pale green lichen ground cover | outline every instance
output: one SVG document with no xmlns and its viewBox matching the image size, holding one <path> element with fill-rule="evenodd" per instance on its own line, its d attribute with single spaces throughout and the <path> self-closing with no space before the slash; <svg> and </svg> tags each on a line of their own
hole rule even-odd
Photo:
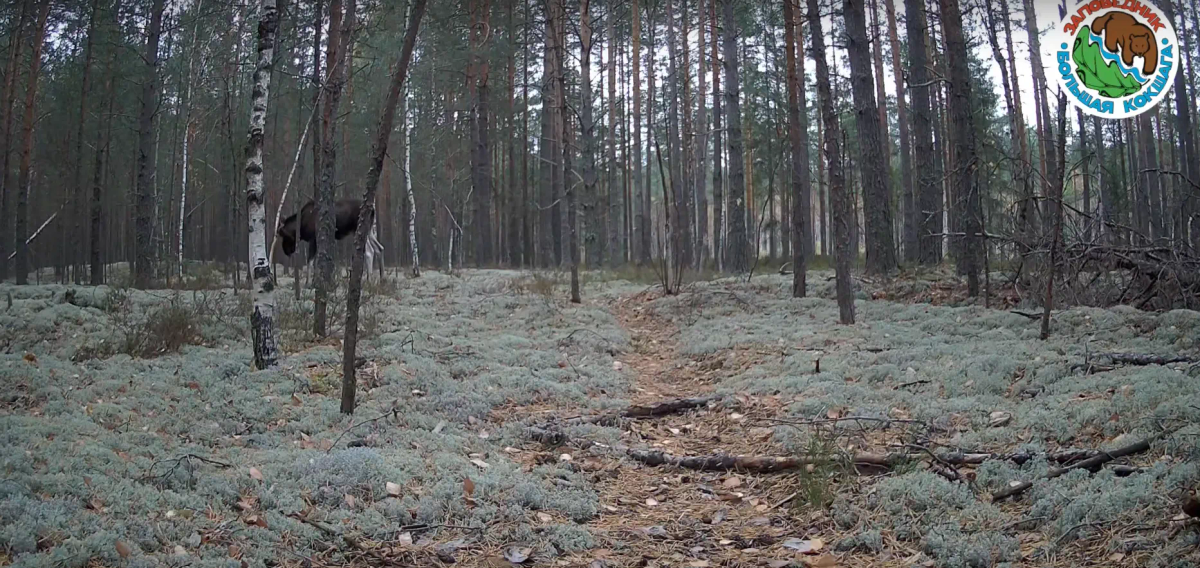
<svg viewBox="0 0 1200 568">
<path fill-rule="evenodd" d="M 858 533 L 837 545 L 844 550 L 878 551 L 880 530 L 912 543 L 946 567 L 988 566 L 1017 561 L 1020 534 L 1037 533 L 1034 560 L 1046 561 L 1076 539 L 1116 528 L 1123 535 L 1110 541 L 1114 553 L 1153 549 L 1158 565 L 1168 566 L 1197 542 L 1193 531 L 1166 542 L 1164 530 L 1122 531 L 1127 527 L 1167 522 L 1179 512 L 1180 496 L 1200 479 L 1196 441 L 1200 416 L 1200 370 L 1186 365 L 1128 366 L 1089 375 L 1071 367 L 1100 352 L 1135 352 L 1165 355 L 1200 355 L 1200 313 L 1182 310 L 1155 315 L 1120 306 L 1114 309 L 1078 308 L 1054 313 L 1051 339 L 1038 340 L 1039 322 L 1005 311 L 860 300 L 856 302 L 858 324 L 839 326 L 828 272 L 809 275 L 815 298 L 790 299 L 790 277 L 757 276 L 751 284 L 730 279 L 688 286 L 679 296 L 655 300 L 653 309 L 681 325 L 680 343 L 691 356 L 725 356 L 723 349 L 756 345 L 769 354 L 718 385 L 718 392 L 778 395 L 791 402 L 786 412 L 794 418 L 824 418 L 832 408 L 844 415 L 911 418 L 933 425 L 935 440 L 952 447 L 976 451 L 1041 451 L 1073 447 L 1110 449 L 1133 442 L 1163 427 L 1182 429 L 1136 461 L 1148 465 L 1144 472 L 1120 479 L 1107 470 L 1091 476 L 1082 470 L 1050 481 L 1040 481 L 1014 506 L 987 503 L 986 494 L 1044 473 L 1051 465 L 1039 458 L 1020 466 L 1000 460 L 979 467 L 973 486 L 951 482 L 925 470 L 892 473 L 873 487 L 862 501 L 835 503 L 833 515 L 841 527 Z M 775 439 L 797 452 L 807 447 L 811 429 L 776 426 Z M 881 429 L 880 423 L 841 423 L 845 442 L 854 442 L 855 429 Z M 989 427 L 990 415 L 997 410 L 1013 415 L 1007 426 Z M 894 424 L 897 441 L 913 428 Z"/>
<path fill-rule="evenodd" d="M 595 518 L 601 504 L 587 477 L 557 463 L 524 468 L 505 448 L 530 448 L 524 427 L 544 417 L 520 415 L 504 423 L 493 416 L 515 407 L 608 409 L 624 406 L 629 379 L 612 368 L 630 344 L 605 303 L 647 287 L 585 274 L 585 295 L 600 301 L 579 307 L 564 303 L 563 276 L 469 271 L 458 278 L 435 273 L 366 291 L 358 411 L 352 420 L 338 413 L 339 350 L 332 344 L 305 343 L 311 301 L 292 301 L 285 278 L 279 292 L 281 333 L 289 352 L 278 371 L 251 372 L 245 316 L 249 300 L 228 290 L 160 291 L 54 286 L 0 287 L 0 493 L 0 549 L 20 566 L 84 566 L 92 557 L 114 565 L 118 538 L 134 548 L 128 565 L 236 566 L 227 546 L 235 543 L 255 567 L 331 539 L 288 515 L 311 506 L 324 522 L 365 539 L 392 540 L 407 523 L 451 524 L 485 529 L 429 531 L 415 536 L 534 547 L 538 559 L 593 547 L 593 537 L 580 522 Z M 1197 355 L 1200 313 L 1085 308 L 1056 312 L 1051 340 L 1039 341 L 1036 321 L 1004 311 L 873 301 L 860 289 L 856 326 L 839 326 L 829 272 L 811 273 L 813 299 L 790 299 L 788 278 L 775 275 L 689 284 L 679 296 L 654 299 L 648 308 L 680 325 L 680 346 L 692 357 L 732 357 L 728 348 L 751 346 L 768 353 L 718 383 L 717 392 L 781 396 L 791 417 L 823 417 L 832 407 L 857 416 L 904 415 L 931 425 L 938 442 L 970 450 L 997 451 L 1120 446 L 1166 425 L 1182 429 L 1135 460 L 1145 471 L 1128 477 L 1077 472 L 1037 484 L 1015 504 L 989 504 L 984 494 L 1043 473 L 1051 466 L 1042 458 L 1021 465 L 995 460 L 977 468 L 973 484 L 953 483 L 917 466 L 862 481 L 859 490 L 833 501 L 828 515 L 848 536 L 831 545 L 839 551 L 888 555 L 888 543 L 899 539 L 946 567 L 1047 564 L 1081 538 L 1117 528 L 1111 552 L 1150 555 L 1158 566 L 1185 565 L 1195 533 L 1168 538 L 1157 526 L 1177 514 L 1179 494 L 1198 480 L 1195 420 L 1200 419 L 1200 379 L 1185 365 L 1129 367 L 1088 375 L 1071 367 L 1094 353 L 1112 351 Z M 179 313 L 193 316 L 177 354 L 149 329 L 170 329 Z M 807 429 L 779 426 L 774 437 L 787 451 L 802 452 L 813 442 Z M 584 424 L 567 430 L 574 438 L 614 441 L 618 431 Z M 322 450 L 354 423 L 384 415 L 351 431 L 329 452 Z M 1013 415 L 1005 426 L 988 426 L 995 410 Z M 464 499 L 463 479 L 474 483 L 473 504 Z M 243 522 L 250 513 L 262 517 L 265 528 Z M 401 486 L 399 497 L 387 497 L 388 482 Z M 173 461 L 190 454 L 230 466 L 196 460 Z M 177 546 L 190 558 L 172 559 Z M 121 353 L 136 348 L 148 359 Z"/>
<path fill-rule="evenodd" d="M 226 291 L 182 292 L 76 287 L 74 304 L 63 301 L 68 286 L 0 287 L 0 299 L 12 294 L 13 308 L 0 307 L 0 550 L 19 566 L 83 566 L 91 559 L 117 563 L 117 539 L 133 547 L 129 565 L 237 566 L 227 546 L 237 544 L 251 565 L 311 551 L 312 542 L 330 538 L 288 516 L 313 503 L 316 518 L 363 539 L 394 539 L 402 525 L 419 523 L 476 526 L 484 531 L 458 531 L 470 540 L 531 545 L 543 556 L 591 547 L 591 535 L 576 523 L 597 514 L 598 496 L 578 474 L 552 463 L 525 472 L 503 449 L 525 442 L 522 424 L 489 422 L 487 413 L 501 406 L 542 403 L 575 408 L 620 405 L 628 383 L 611 365 L 629 341 L 610 314 L 601 307 L 576 307 L 513 287 L 517 273 L 467 273 L 459 278 L 434 273 L 375 291 L 363 310 L 371 325 L 359 354 L 371 361 L 360 370 L 359 408 L 352 421 L 337 411 L 341 351 L 326 343 L 284 356 L 279 370 L 252 372 L 245 326 L 246 295 Z M 104 345 L 123 344 L 127 329 L 140 329 L 151 314 L 174 304 L 197 316 L 196 337 L 179 352 L 138 360 Z M 279 293 L 282 316 L 300 320 L 308 305 L 289 300 L 286 286 Z M 382 415 L 390 417 L 358 426 L 328 452 L 321 450 L 354 423 Z M 464 499 L 463 481 L 469 477 L 474 485 L 473 506 Z M 267 528 L 244 523 L 250 513 L 260 516 Z M 550 513 L 554 521 L 534 520 L 532 510 Z M 399 497 L 388 497 L 387 482 L 401 486 Z M 190 454 L 233 467 L 198 460 L 174 461 Z M 416 534 L 417 539 L 449 534 L 435 531 Z M 171 559 L 178 546 L 191 558 Z"/>
</svg>

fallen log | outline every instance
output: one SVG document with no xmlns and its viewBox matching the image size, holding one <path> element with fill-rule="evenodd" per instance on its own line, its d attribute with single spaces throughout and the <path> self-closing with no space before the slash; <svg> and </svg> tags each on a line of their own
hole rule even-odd
<svg viewBox="0 0 1200 568">
<path fill-rule="evenodd" d="M 723 471 L 732 470 L 753 473 L 771 473 L 799 469 L 809 466 L 832 462 L 837 460 L 824 456 L 757 456 L 718 454 L 702 456 L 677 456 L 658 450 L 636 450 L 630 449 L 625 452 L 630 458 L 650 466 L 670 465 L 683 468 L 704 471 Z M 886 454 L 860 453 L 852 454 L 850 461 L 855 465 L 866 465 L 882 467 L 891 467 L 908 459 L 910 455 L 901 453 Z"/>
<path fill-rule="evenodd" d="M 711 402 L 718 400 L 722 397 L 711 396 L 707 397 L 682 398 L 661 402 L 650 406 L 632 405 L 624 410 L 621 415 L 628 418 L 636 418 L 655 417 L 673 414 L 696 408 L 706 407 Z"/>
<path fill-rule="evenodd" d="M 1018 465 L 1022 465 L 1040 455 L 1026 452 L 1020 452 L 1007 454 L 983 453 L 944 452 L 937 455 L 937 459 L 944 463 L 952 465 L 979 465 L 986 461 L 998 460 L 1005 461 L 1010 461 Z M 1063 465 L 1070 465 L 1102 453 L 1098 450 L 1069 450 L 1045 455 L 1047 460 Z"/>
<path fill-rule="evenodd" d="M 621 411 L 597 415 L 572 417 L 563 421 L 568 424 L 593 424 L 609 426 L 614 426 L 620 423 L 620 418 L 629 418 L 633 419 L 652 418 L 675 414 L 698 408 L 706 407 L 710 402 L 720 401 L 722 397 L 716 396 L 671 399 L 651 405 L 632 405 Z"/>
<path fill-rule="evenodd" d="M 1091 470 L 1118 458 L 1147 451 L 1154 442 L 1166 436 L 1169 432 L 1162 432 L 1145 439 L 1108 452 L 1103 452 L 1069 466 L 1052 469 L 1045 475 L 1044 479 L 1053 479 L 1076 469 L 1086 469 Z M 1033 486 L 1033 481 L 1025 481 L 992 494 L 992 502 L 998 501 L 1021 494 Z"/>
<path fill-rule="evenodd" d="M 580 449 L 617 453 L 649 466 L 655 467 L 667 465 L 701 471 L 739 471 L 751 473 L 772 473 L 800 469 L 808 466 L 837 462 L 843 454 L 831 454 L 827 456 L 758 456 L 719 454 L 699 456 L 677 456 L 660 450 L 631 448 L 621 445 L 610 445 L 592 441 L 586 441 L 579 445 Z M 918 454 L 896 453 L 880 454 L 876 453 L 859 452 L 849 455 L 851 465 L 889 468 L 908 460 Z M 531 427 L 526 430 L 531 439 L 547 445 L 558 446 L 568 443 L 571 439 L 563 432 L 550 428 Z"/>
<path fill-rule="evenodd" d="M 1109 360 L 1113 364 L 1119 364 L 1139 366 L 1156 365 L 1164 365 L 1176 363 L 1189 363 L 1198 362 L 1197 358 L 1185 356 L 1173 355 L 1163 355 L 1132 353 L 1100 353 L 1095 355 L 1096 358 Z"/>
</svg>

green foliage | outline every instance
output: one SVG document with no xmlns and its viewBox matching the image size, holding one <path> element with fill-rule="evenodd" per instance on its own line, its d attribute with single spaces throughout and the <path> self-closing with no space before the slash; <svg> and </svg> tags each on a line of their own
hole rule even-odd
<svg viewBox="0 0 1200 568">
<path fill-rule="evenodd" d="M 1089 88 L 1100 92 L 1103 96 L 1111 98 L 1122 98 L 1140 91 L 1142 87 L 1136 80 L 1122 72 L 1116 62 L 1106 62 L 1101 53 L 1101 45 L 1091 40 L 1091 29 L 1084 25 L 1079 31 L 1072 46 L 1072 58 L 1077 66 L 1077 74 L 1081 83 Z"/>
</svg>

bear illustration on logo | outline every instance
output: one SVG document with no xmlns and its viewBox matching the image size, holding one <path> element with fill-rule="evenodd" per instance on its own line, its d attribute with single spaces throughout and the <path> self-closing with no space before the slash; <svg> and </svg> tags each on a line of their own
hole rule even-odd
<svg viewBox="0 0 1200 568">
<path fill-rule="evenodd" d="M 1167 14 L 1145 0 L 1075 0 L 1073 10 L 1060 7 L 1061 25 L 1051 33 L 1050 51 L 1043 53 L 1047 63 L 1059 71 L 1055 75 L 1059 87 L 1068 93 L 1073 104 L 1093 116 L 1115 119 L 1129 118 L 1153 108 L 1164 99 L 1178 71 L 1178 38 Z"/>
<path fill-rule="evenodd" d="M 1126 66 L 1133 66 L 1135 56 L 1143 58 L 1143 74 L 1147 76 L 1152 75 L 1158 64 L 1158 51 L 1153 30 L 1147 26 L 1139 22 L 1132 16 L 1124 12 L 1113 11 L 1096 18 L 1090 27 L 1092 33 L 1098 35 L 1103 34 L 1105 50 L 1115 53 L 1119 53 Z"/>
</svg>

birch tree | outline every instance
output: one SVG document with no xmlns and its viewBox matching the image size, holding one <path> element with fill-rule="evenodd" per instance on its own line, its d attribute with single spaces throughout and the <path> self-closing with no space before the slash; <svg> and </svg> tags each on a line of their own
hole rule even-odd
<svg viewBox="0 0 1200 568">
<path fill-rule="evenodd" d="M 274 285 L 266 247 L 266 209 L 264 199 L 263 144 L 276 37 L 279 21 L 276 0 L 259 0 L 260 19 L 258 27 L 257 62 L 253 79 L 250 120 L 246 148 L 246 194 L 249 223 L 249 257 L 252 267 L 253 308 L 250 316 L 255 367 L 265 369 L 276 365 L 278 354 L 274 329 L 275 307 Z"/>
</svg>

